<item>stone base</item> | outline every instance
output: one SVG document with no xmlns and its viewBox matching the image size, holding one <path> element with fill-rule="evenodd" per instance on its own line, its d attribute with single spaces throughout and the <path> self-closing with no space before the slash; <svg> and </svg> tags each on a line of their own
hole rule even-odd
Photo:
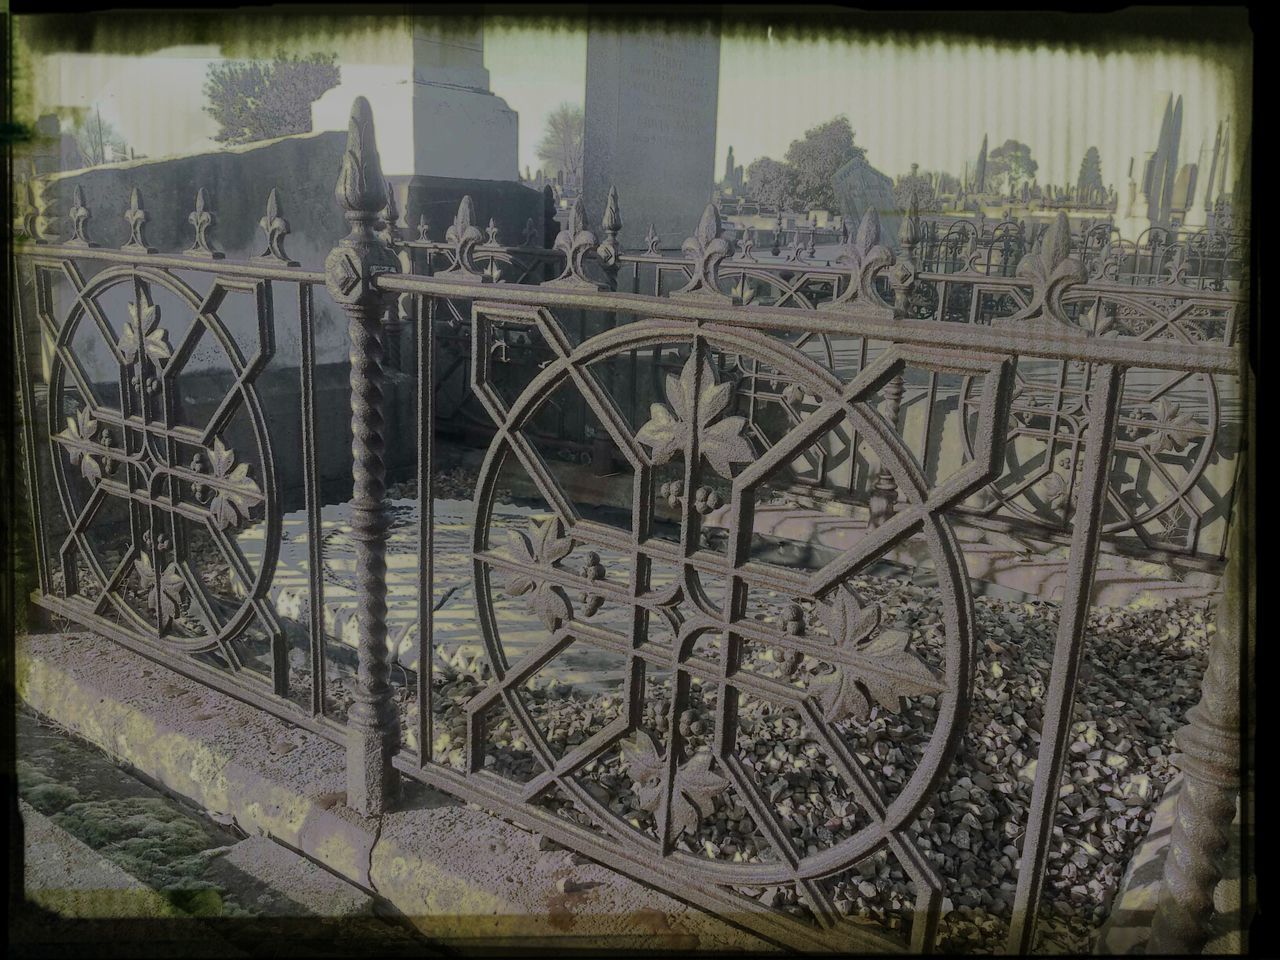
<svg viewBox="0 0 1280 960">
<path fill-rule="evenodd" d="M 352 78 L 329 90 L 312 105 L 312 130 L 347 130 L 353 100 L 365 95 L 373 109 L 378 149 L 384 176 L 427 174 L 438 177 L 467 178 L 491 181 L 515 181 L 518 177 L 517 146 L 518 116 L 501 97 L 473 88 L 433 83 L 369 78 L 352 68 Z"/>
<path fill-rule="evenodd" d="M 545 229 L 543 197 L 540 192 L 516 182 L 514 176 L 508 180 L 432 175 L 417 175 L 409 177 L 389 176 L 397 192 L 397 200 L 403 200 L 404 221 L 409 227 L 409 236 L 416 238 L 420 215 L 425 217 L 429 225 L 428 239 L 443 242 L 447 230 L 452 224 L 462 198 L 469 195 L 473 200 L 474 225 L 484 231 L 491 218 L 497 226 L 499 243 L 508 246 L 519 246 L 523 241 L 526 222 L 531 218 L 541 238 Z"/>
<path fill-rule="evenodd" d="M 23 637 L 17 648 L 17 684 L 20 697 L 35 710 L 215 816 L 231 819 L 244 833 L 276 839 L 352 883 L 387 899 L 423 934 L 462 949 L 529 948 L 771 951 L 775 947 L 723 921 L 596 864 L 571 862 L 566 852 L 540 849 L 537 836 L 425 786 L 408 784 L 401 806 L 379 819 L 362 818 L 345 804 L 344 750 L 331 742 L 178 675 L 91 633 Z"/>
</svg>

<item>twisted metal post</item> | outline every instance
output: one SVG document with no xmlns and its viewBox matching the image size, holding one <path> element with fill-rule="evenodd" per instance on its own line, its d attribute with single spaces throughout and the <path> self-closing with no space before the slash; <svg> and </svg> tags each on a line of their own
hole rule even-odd
<svg viewBox="0 0 1280 960">
<path fill-rule="evenodd" d="M 356 544 L 356 566 L 358 638 L 358 671 L 354 701 L 348 713 L 347 802 L 354 810 L 369 815 L 381 814 L 398 793 L 398 778 L 391 761 L 399 742 L 399 724 L 388 678 L 386 549 L 389 524 L 385 508 L 383 321 L 388 296 L 374 285 L 377 274 L 398 272 L 398 258 L 373 229 L 388 199 L 375 143 L 372 113 L 366 98 L 358 97 L 352 106 L 347 146 L 335 193 L 352 230 L 326 258 L 325 274 L 328 291 L 348 316 L 350 338 L 353 472 L 352 537 Z"/>
<path fill-rule="evenodd" d="M 1223 576 L 1223 590 L 1199 702 L 1188 711 L 1188 722 L 1175 736 L 1184 781 L 1177 799 L 1175 819 L 1147 954 L 1158 955 L 1200 953 L 1209 937 L 1208 925 L 1214 911 L 1213 893 L 1223 875 L 1222 857 L 1229 844 L 1229 833 L 1241 784 L 1241 667 L 1248 678 L 1251 656 L 1242 660 L 1242 650 L 1252 655 L 1252 645 L 1241 647 L 1245 625 L 1245 596 L 1241 579 L 1241 524 L 1234 525 L 1230 534 L 1231 556 Z"/>
</svg>

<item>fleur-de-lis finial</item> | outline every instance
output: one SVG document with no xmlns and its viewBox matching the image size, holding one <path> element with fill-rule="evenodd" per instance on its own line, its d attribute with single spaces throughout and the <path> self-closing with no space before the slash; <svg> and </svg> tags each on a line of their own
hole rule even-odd
<svg viewBox="0 0 1280 960">
<path fill-rule="evenodd" d="M 1187 248 L 1185 244 L 1179 243 L 1170 248 L 1170 258 L 1164 268 L 1166 276 L 1162 283 L 1170 285 L 1186 285 L 1188 275 L 1188 264 Z"/>
<path fill-rule="evenodd" d="M 621 251 L 618 241 L 618 235 L 623 225 L 619 209 L 619 202 L 616 187 L 611 186 L 608 192 L 605 211 L 601 222 L 606 235 L 604 240 L 597 249 L 597 253 L 603 266 L 610 272 L 616 271 Z"/>
<path fill-rule="evenodd" d="M 472 198 L 468 195 L 463 196 L 452 224 L 446 231 L 446 242 L 453 246 L 449 254 L 452 260 L 450 267 L 438 275 L 444 278 L 469 282 L 490 282 L 493 278 L 478 267 L 474 260 L 474 249 L 483 239 L 483 233 L 473 224 L 475 219 Z"/>
<path fill-rule="evenodd" d="M 39 212 L 35 202 L 34 189 L 32 178 L 28 178 L 24 181 L 22 190 L 23 206 L 22 218 L 23 224 L 23 232 L 33 241 L 37 243 L 41 242 L 39 227 Z"/>
<path fill-rule="evenodd" d="M 139 253 L 153 254 L 157 251 L 146 244 L 144 234 L 144 225 L 149 217 L 142 205 L 141 197 L 137 187 L 132 187 L 129 206 L 123 217 L 130 226 L 130 239 L 121 249 Z"/>
<path fill-rule="evenodd" d="M 272 187 L 268 195 L 265 214 L 258 224 L 266 235 L 267 248 L 255 259 L 277 263 L 296 268 L 299 264 L 288 256 L 284 248 L 284 239 L 290 232 L 289 224 L 283 215 L 277 189 Z"/>
<path fill-rule="evenodd" d="M 190 224 L 194 226 L 196 233 L 194 244 L 186 251 L 188 255 L 212 259 L 223 259 L 224 254 L 213 249 L 209 241 L 208 232 L 214 221 L 213 213 L 209 209 L 205 188 L 198 188 L 195 203 L 195 208 L 188 218 Z"/>
<path fill-rule="evenodd" d="M 81 186 L 77 184 L 73 189 L 72 204 L 69 214 L 72 222 L 72 236 L 65 244 L 69 246 L 90 247 L 98 246 L 87 238 L 86 222 L 91 218 L 91 213 L 87 207 Z"/>
<path fill-rule="evenodd" d="M 494 218 L 491 217 L 486 228 L 486 235 L 485 246 L 499 246 L 498 235 L 498 227 Z"/>
<path fill-rule="evenodd" d="M 1054 220 L 1043 233 L 1039 248 L 1021 257 L 1016 272 L 1017 277 L 1030 281 L 1032 289 L 1032 297 L 1027 307 L 1013 316 L 998 319 L 993 325 L 1001 326 L 1033 321 L 1051 325 L 1056 331 L 1084 335 L 1083 329 L 1069 322 L 1061 303 L 1063 293 L 1072 284 L 1084 282 L 1087 278 L 1087 272 L 1082 262 L 1070 256 L 1070 228 L 1066 213 L 1060 210 Z"/>
<path fill-rule="evenodd" d="M 580 195 L 574 201 L 570 209 L 566 227 L 556 237 L 554 249 L 565 256 L 565 264 L 560 275 L 548 283 L 554 285 L 595 290 L 608 289 L 586 276 L 584 261 L 585 256 L 597 247 L 597 239 L 594 233 L 587 228 L 587 218 L 583 199 Z"/>
<path fill-rule="evenodd" d="M 723 230 L 718 208 L 709 202 L 705 208 L 694 234 L 683 242 L 682 249 L 684 256 L 696 262 L 688 283 L 672 295 L 678 297 L 712 298 L 732 301 L 737 298 L 720 291 L 718 273 L 720 263 L 734 252 L 734 243 L 722 236 Z"/>
<path fill-rule="evenodd" d="M 645 252 L 647 256 L 660 256 L 659 246 L 660 238 L 655 229 L 654 224 L 650 223 L 645 238 L 646 248 Z"/>
<path fill-rule="evenodd" d="M 57 197 L 48 187 L 47 182 L 36 176 L 33 163 L 33 175 L 28 181 L 34 217 L 32 222 L 37 243 L 42 244 L 58 243 L 61 226 L 61 218 L 57 214 Z"/>
<path fill-rule="evenodd" d="M 881 222 L 877 210 L 872 206 L 864 214 L 855 233 L 846 244 L 836 263 L 848 266 L 852 275 L 846 288 L 840 295 L 829 303 L 823 305 L 823 309 L 835 309 L 855 300 L 888 308 L 876 291 L 874 281 L 876 273 L 893 262 L 892 253 L 881 244 Z"/>
<path fill-rule="evenodd" d="M 428 234 L 429 232 L 429 223 L 424 213 L 420 213 L 419 221 L 417 227 L 417 242 L 430 242 Z"/>
</svg>

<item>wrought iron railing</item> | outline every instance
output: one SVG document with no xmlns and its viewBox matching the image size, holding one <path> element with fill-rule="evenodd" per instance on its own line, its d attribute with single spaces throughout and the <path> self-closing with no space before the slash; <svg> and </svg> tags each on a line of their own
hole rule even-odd
<svg viewBox="0 0 1280 960">
<path fill-rule="evenodd" d="M 1173 405 L 1174 388 L 1200 378 L 1207 396 L 1239 374 L 1239 303 L 1173 282 L 1130 323 L 1099 305 L 1132 293 L 1088 281 L 1059 223 L 1010 278 L 981 278 L 1007 300 L 987 318 L 956 322 L 921 304 L 919 290 L 957 280 L 915 269 L 910 218 L 898 259 L 878 244 L 875 219 L 865 220 L 839 268 L 754 264 L 723 237 L 713 206 L 684 246 L 685 260 L 621 252 L 616 194 L 597 238 L 578 205 L 552 251 L 502 247 L 471 224 L 465 201 L 445 244 L 406 244 L 421 273 L 407 273 L 384 232 L 393 223 L 367 102 L 357 99 L 336 192 L 351 228 L 317 273 L 296 267 L 282 250 L 287 227 L 277 209 L 262 220 L 268 248 L 258 260 L 230 261 L 214 248 L 202 195 L 191 218 L 196 241 L 185 254 L 157 254 L 144 240 L 147 215 L 135 191 L 123 249 L 96 248 L 86 234 L 87 204 L 76 195 L 71 238 L 49 239 L 34 222 L 19 249 L 16 333 L 41 606 L 346 746 L 349 805 L 374 816 L 396 801 L 402 776 L 423 781 L 487 808 L 778 942 L 794 945 L 927 950 L 938 940 L 950 867 L 919 843 L 918 820 L 953 767 L 971 706 L 979 635 L 965 553 L 952 519 L 984 495 L 1009 509 L 1029 486 L 1020 445 L 1032 442 L 1071 453 L 1051 497 L 1070 547 L 1034 769 L 1006 947 L 1021 954 L 1035 945 L 1099 548 L 1110 527 L 1142 525 L 1116 488 L 1117 457 L 1133 443 L 1150 471 L 1220 444 L 1216 409 L 1202 427 Z M 468 327 L 471 388 L 494 427 L 475 488 L 466 604 L 484 664 L 468 676 L 441 675 L 435 502 L 440 324 Z M 355 647 L 345 715 L 332 696 L 335 647 L 324 622 L 325 563 L 313 378 L 317 297 L 331 298 L 350 321 Z M 416 629 L 410 658 L 388 645 L 388 507 L 386 422 L 384 342 L 391 322 L 411 326 L 417 393 Z M 256 387 L 284 327 L 300 333 L 297 451 L 306 465 L 307 605 L 291 631 L 271 592 L 283 533 L 275 466 L 294 436 L 291 412 L 263 409 Z M 847 489 L 865 492 L 867 512 L 842 548 L 796 559 L 759 528 L 770 497 L 809 470 L 830 476 L 833 453 L 850 450 Z M 546 456 L 534 427 L 542 410 L 566 395 L 579 403 L 628 495 L 620 512 Z M 881 853 L 894 859 L 913 888 L 907 909 L 881 923 L 849 923 L 831 891 Z M 1214 654 L 1213 696 L 1184 737 L 1190 782 L 1221 784 L 1235 775 L 1217 713 L 1232 675 L 1225 644 Z M 932 572 L 930 629 L 898 621 L 878 597 L 873 570 L 896 555 Z M 197 358 L 213 353 L 230 373 L 211 413 L 193 422 L 178 383 Z M 866 719 L 889 710 L 922 721 L 890 774 L 867 738 Z M 1210 868 L 1171 884 L 1168 912 L 1202 903 Z M 764 712 L 789 731 L 763 759 L 745 718 Z M 514 475 L 537 503 L 520 517 L 498 507 L 499 490 Z M 1129 397 L 1135 372 L 1154 371 L 1143 402 L 1165 403 L 1156 417 L 1135 415 Z M 568 662 L 581 691 L 551 704 L 544 682 Z M 828 777 L 797 806 L 798 756 Z M 1202 862 L 1214 838 L 1186 829 L 1174 840 Z M 542 358 L 517 373 L 501 368 L 516 345 Z M 1166 945 L 1194 942 L 1200 922 L 1165 928 Z M 252 321 L 234 329 L 224 320 L 233 297 Z M 1217 794 L 1185 815 L 1220 820 Z M 758 889 L 790 890 L 796 903 L 758 899 Z M 964 439 L 947 458 L 937 448 L 942 435 Z M 907 429 L 913 403 L 926 411 L 919 431 Z M 752 824 L 731 841 L 722 823 Z M 277 312 L 280 288 L 297 306 Z"/>
<path fill-rule="evenodd" d="M 1167 270 L 1161 285 L 1146 289 L 1113 277 L 1091 276 L 1067 255 L 1079 237 L 1063 247 L 1061 227 L 1049 239 L 1059 247 L 1046 255 L 1042 233 L 1026 254 L 1020 239 L 1010 252 L 971 244 L 963 265 L 921 270 L 914 258 L 931 236 L 915 216 L 903 222 L 900 259 L 880 245 L 878 218 L 871 212 L 833 266 L 809 259 L 802 245 L 793 246 L 784 262 L 756 258 L 750 234 L 740 246 L 724 236 L 715 208 L 708 206 L 700 234 L 689 242 L 724 245 L 715 269 L 715 288 L 736 304 L 820 310 L 836 308 L 856 297 L 888 311 L 899 301 L 903 317 L 982 325 L 1029 316 L 1037 310 L 1033 279 L 1054 279 L 1054 306 L 1071 327 L 1109 338 L 1231 344 L 1237 337 L 1244 292 L 1208 290 L 1176 269 Z M 1237 394 L 1211 374 L 1134 370 L 1128 377 L 1106 511 L 1104 547 L 1121 553 L 1148 552 L 1203 561 L 1223 560 L 1232 507 L 1240 418 Z M 1080 468 L 1080 407 L 1084 393 L 1084 368 L 1076 362 L 1029 359 L 1019 367 L 1008 441 L 1009 469 L 1001 479 L 958 507 L 973 523 L 1065 541 Z M 531 223 L 520 246 L 502 247 L 491 224 L 483 243 L 465 202 L 445 242 L 404 242 L 403 248 L 428 259 L 402 262 L 423 274 L 468 278 L 468 282 L 539 282 L 553 277 L 570 255 L 578 257 L 580 274 L 597 287 L 667 298 L 694 282 L 695 260 L 663 255 L 651 230 L 642 253 L 621 253 L 617 239 L 622 227 L 617 195 L 610 195 L 599 254 L 580 199 L 571 212 L 573 225 L 554 250 L 538 249 Z M 846 451 L 824 450 L 811 470 L 797 472 L 789 484 L 803 493 L 867 505 L 875 478 L 856 436 Z M 930 471 L 940 446 L 969 444 L 963 420 L 958 437 L 936 438 L 930 412 L 940 403 L 969 405 L 967 387 L 925 376 L 900 383 L 899 408 L 907 418 L 922 417 L 924 469 Z M 757 377 L 749 363 L 720 370 L 737 385 L 754 437 L 767 444 L 766 418 L 788 415 L 786 376 Z M 531 429 L 563 459 L 589 464 L 599 445 L 585 433 L 583 418 L 557 407 Z M 462 374 L 468 350 L 466 305 L 445 298 L 441 347 L 448 364 L 445 381 Z M 793 344 L 819 353 L 830 368 L 867 363 L 866 345 L 807 330 Z M 623 408 L 634 417 L 678 359 L 656 357 L 652 363 L 637 364 Z M 498 370 L 543 364 L 552 356 L 544 345 L 519 337 L 499 346 Z M 488 417 L 465 387 L 448 418 L 483 433 Z M 992 234 L 998 242 L 1008 224 L 999 224 Z"/>
</svg>

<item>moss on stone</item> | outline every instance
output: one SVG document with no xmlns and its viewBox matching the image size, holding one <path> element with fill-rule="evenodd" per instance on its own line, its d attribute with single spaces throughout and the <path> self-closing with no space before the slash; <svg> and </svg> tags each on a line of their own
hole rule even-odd
<svg viewBox="0 0 1280 960">
<path fill-rule="evenodd" d="M 67 785 L 55 783 L 40 783 L 25 791 L 25 797 L 32 806 L 40 812 L 47 815 L 53 815 L 76 803 L 82 799 L 78 791 Z"/>
</svg>

